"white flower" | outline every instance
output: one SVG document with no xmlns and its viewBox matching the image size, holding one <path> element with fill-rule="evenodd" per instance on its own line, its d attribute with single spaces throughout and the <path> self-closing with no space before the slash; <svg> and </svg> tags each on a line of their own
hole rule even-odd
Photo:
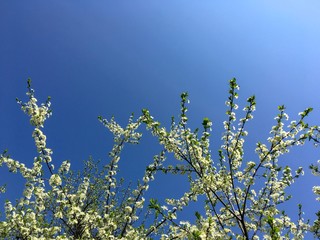
<svg viewBox="0 0 320 240">
<path fill-rule="evenodd" d="M 53 188 L 53 186 L 57 186 L 61 185 L 62 181 L 59 175 L 55 174 L 54 174 L 50 177 L 49 182 L 49 183 Z"/>
<path fill-rule="evenodd" d="M 313 190 L 314 194 L 319 195 L 320 195 L 320 186 L 314 186 L 312 190 Z"/>
<path fill-rule="evenodd" d="M 132 208 L 130 206 L 126 206 L 125 209 L 126 214 L 127 213 L 131 213 L 132 212 Z"/>
</svg>

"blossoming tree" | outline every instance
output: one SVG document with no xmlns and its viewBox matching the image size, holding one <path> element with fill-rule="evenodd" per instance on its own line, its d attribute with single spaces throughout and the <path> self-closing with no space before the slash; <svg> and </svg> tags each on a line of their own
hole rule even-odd
<svg viewBox="0 0 320 240">
<path fill-rule="evenodd" d="M 229 97 L 227 101 L 227 120 L 223 123 L 225 130 L 222 139 L 223 143 L 218 152 L 218 159 L 211 156 L 210 141 L 211 121 L 207 118 L 202 119 L 203 130 L 191 130 L 188 126 L 187 108 L 188 98 L 187 92 L 181 94 L 181 112 L 177 123 L 173 118 L 170 129 L 163 127 L 150 114 L 148 110 L 143 110 L 141 115 L 136 120 L 132 115 L 125 127 L 120 126 L 114 119 L 108 120 L 98 117 L 99 121 L 114 134 L 114 145 L 109 155 L 111 159 L 100 169 L 93 160 L 87 161 L 84 169 L 80 174 L 70 170 L 70 162 L 64 161 L 56 171 L 52 162 L 52 150 L 46 145 L 46 136 L 42 130 L 46 119 L 51 116 L 50 98 L 39 106 L 29 79 L 28 84 L 27 103 L 17 100 L 23 110 L 30 118 L 30 122 L 34 127 L 33 136 L 38 154 L 30 168 L 23 163 L 13 159 L 5 151 L 0 157 L 0 166 L 5 165 L 12 172 L 18 172 L 25 180 L 25 187 L 22 197 L 14 204 L 8 200 L 5 205 L 5 218 L 0 223 L 0 238 L 5 239 L 197 239 L 303 239 L 306 232 L 312 232 L 316 237 L 320 237 L 320 212 L 316 213 L 319 218 L 312 225 L 303 219 L 300 205 L 297 210 L 298 221 L 294 222 L 278 205 L 290 200 L 290 196 L 286 194 L 286 190 L 303 172 L 302 167 L 293 172 L 288 166 L 283 167 L 278 157 L 289 152 L 290 147 L 302 145 L 308 140 L 318 145 L 320 137 L 319 126 L 309 126 L 304 120 L 313 109 L 309 108 L 299 114 L 299 118 L 287 124 L 288 117 L 284 106 L 280 106 L 275 125 L 271 128 L 270 136 L 265 143 L 258 142 L 255 149 L 257 156 L 256 161 L 247 161 L 244 157 L 244 142 L 247 135 L 246 124 L 253 116 L 256 104 L 254 96 L 248 98 L 244 110 L 244 117 L 237 120 L 235 110 L 239 107 L 236 103 L 238 86 L 234 78 L 230 82 Z M 163 149 L 146 168 L 143 178 L 134 189 L 122 188 L 121 182 L 117 177 L 118 165 L 123 147 L 127 144 L 137 144 L 142 136 L 138 130 L 141 125 L 145 126 L 159 142 Z M 189 182 L 189 189 L 178 199 L 167 199 L 165 204 L 161 204 L 155 199 L 144 200 L 144 195 L 157 172 L 186 175 Z M 179 218 L 179 214 L 192 201 L 197 201 L 199 196 L 205 199 L 203 203 L 204 209 L 202 214 L 195 212 L 196 219 L 193 223 Z M 178 162 L 174 165 L 166 165 L 166 157 L 170 153 Z M 145 208 L 151 221 L 147 221 L 139 214 Z M 318 164 L 310 166 L 314 175 L 319 175 Z M 313 189 L 315 194 L 320 195 L 320 187 L 316 185 Z"/>
</svg>

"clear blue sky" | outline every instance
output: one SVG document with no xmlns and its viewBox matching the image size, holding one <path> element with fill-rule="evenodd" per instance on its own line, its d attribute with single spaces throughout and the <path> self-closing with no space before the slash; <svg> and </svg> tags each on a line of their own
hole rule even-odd
<svg viewBox="0 0 320 240">
<path fill-rule="evenodd" d="M 182 91 L 188 91 L 190 95 L 190 124 L 195 127 L 200 126 L 203 117 L 210 117 L 213 122 L 212 150 L 214 154 L 219 147 L 222 130 L 222 121 L 226 119 L 224 102 L 227 98 L 228 80 L 235 76 L 240 86 L 240 103 L 254 93 L 257 98 L 257 109 L 254 120 L 249 124 L 249 137 L 246 147 L 248 160 L 255 160 L 253 150 L 255 141 L 266 141 L 278 106 L 285 104 L 291 120 L 307 107 L 314 107 L 314 111 L 309 119 L 310 123 L 320 124 L 320 1 L 212 1 L 167 0 L 163 1 L 35 1 L 24 1 L 9 0 L 0 2 L 0 127 L 1 131 L 0 150 L 8 149 L 12 158 L 31 164 L 36 153 L 27 116 L 22 113 L 15 101 L 16 97 L 25 99 L 27 77 L 33 78 L 33 86 L 40 101 L 44 101 L 49 94 L 52 98 L 53 116 L 47 122 L 44 130 L 48 140 L 48 147 L 53 148 L 55 165 L 69 158 L 74 168 L 80 168 L 83 161 L 89 156 L 106 161 L 112 142 L 111 136 L 96 119 L 99 114 L 109 118 L 114 114 L 120 123 L 125 123 L 132 112 L 139 114 L 142 108 L 148 108 L 154 116 L 166 125 L 170 123 L 170 116 L 179 114 L 179 96 Z M 295 150 L 283 160 L 283 164 L 295 167 L 304 165 L 306 174 L 290 190 L 295 197 L 289 208 L 295 210 L 296 204 L 302 201 L 307 218 L 313 218 L 313 214 L 320 205 L 313 200 L 312 186 L 319 183 L 319 179 L 312 177 L 307 167 L 320 159 L 319 149 L 306 146 Z M 142 176 L 145 166 L 159 150 L 154 139 L 147 135 L 148 141 L 144 140 L 140 146 L 127 148 L 121 163 L 121 174 L 132 181 Z M 177 195 L 174 190 L 188 186 L 181 179 L 169 177 L 168 182 L 161 175 L 153 187 L 159 187 L 161 191 L 149 192 L 155 197 L 163 198 L 166 194 L 170 196 Z M 1 201 L 19 196 L 21 183 L 4 168 L 0 170 L 1 182 L 8 182 L 8 195 L 0 197 Z"/>
</svg>

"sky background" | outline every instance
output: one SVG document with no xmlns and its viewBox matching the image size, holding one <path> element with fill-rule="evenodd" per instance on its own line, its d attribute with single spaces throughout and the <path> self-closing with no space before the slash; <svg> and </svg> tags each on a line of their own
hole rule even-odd
<svg viewBox="0 0 320 240">
<path fill-rule="evenodd" d="M 7 148 L 12 158 L 23 162 L 30 166 L 36 153 L 28 117 L 21 111 L 15 101 L 16 97 L 26 100 L 27 78 L 32 78 L 32 84 L 40 103 L 51 95 L 53 115 L 46 123 L 44 131 L 47 136 L 47 146 L 53 149 L 56 168 L 63 160 L 70 160 L 73 168 L 80 169 L 83 161 L 91 155 L 95 159 L 108 160 L 107 154 L 112 145 L 112 135 L 96 120 L 99 115 L 109 119 L 113 114 L 120 123 L 125 124 L 131 113 L 140 114 L 142 108 L 148 108 L 153 116 L 166 126 L 170 123 L 170 116 L 179 114 L 181 92 L 188 91 L 191 99 L 189 110 L 191 127 L 200 127 L 204 116 L 213 120 L 212 153 L 216 156 L 223 130 L 222 122 L 226 119 L 224 103 L 228 96 L 228 80 L 236 76 L 240 88 L 240 109 L 244 108 L 245 99 L 255 93 L 257 101 L 257 110 L 248 126 L 249 135 L 246 147 L 246 160 L 255 160 L 254 147 L 257 141 L 266 141 L 279 105 L 285 104 L 291 120 L 296 119 L 299 112 L 310 106 L 315 109 L 309 118 L 310 124 L 320 124 L 320 66 L 320 1 L 207 1 L 172 0 L 154 1 L 67 1 L 11 1 L 0 1 L 0 131 L 0 152 Z M 295 214 L 297 204 L 302 202 L 307 218 L 314 219 L 314 212 L 320 208 L 311 190 L 312 186 L 319 183 L 319 179 L 311 176 L 308 166 L 320 159 L 320 150 L 308 145 L 295 149 L 283 161 L 283 165 L 305 167 L 305 176 L 288 190 L 295 196 L 286 209 Z M 140 146 L 128 146 L 120 163 L 121 175 L 134 182 L 142 177 L 145 167 L 160 150 L 156 140 L 147 134 Z M 179 196 L 177 189 L 184 189 L 188 186 L 182 177 L 163 176 L 159 174 L 156 182 L 151 185 L 150 196 L 162 198 L 166 196 Z M 8 193 L 0 198 L 13 200 L 22 193 L 21 180 L 3 167 L 0 171 L 1 183 L 8 183 Z M 189 217 L 198 209 L 194 206 L 185 216 Z"/>
</svg>

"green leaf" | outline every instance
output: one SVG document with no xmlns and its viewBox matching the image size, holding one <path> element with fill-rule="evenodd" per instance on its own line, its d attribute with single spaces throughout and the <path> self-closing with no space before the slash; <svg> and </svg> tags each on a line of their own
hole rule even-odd
<svg viewBox="0 0 320 240">
<path fill-rule="evenodd" d="M 201 219 L 201 216 L 199 212 L 197 210 L 195 213 L 196 218 L 199 220 Z"/>
</svg>

